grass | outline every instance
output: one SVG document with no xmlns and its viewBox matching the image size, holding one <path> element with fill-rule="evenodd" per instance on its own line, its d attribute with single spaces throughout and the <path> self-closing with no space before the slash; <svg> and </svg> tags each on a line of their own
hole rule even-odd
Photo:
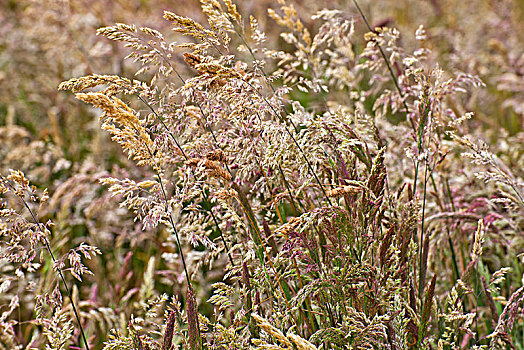
<svg viewBox="0 0 524 350">
<path fill-rule="evenodd" d="M 0 110 L 17 110 L 0 129 L 2 172 L 0 187 L 1 348 L 90 349 L 522 349 L 524 325 L 522 317 L 523 189 L 521 80 L 518 56 L 523 51 L 511 1 L 489 7 L 478 5 L 501 28 L 497 31 L 472 15 L 459 16 L 460 4 L 450 1 L 363 4 L 357 0 L 333 10 L 317 10 L 326 4 L 277 2 L 265 14 L 263 1 L 249 2 L 258 19 L 248 16 L 248 3 L 203 0 L 198 21 L 165 10 L 163 24 L 156 19 L 163 3 L 142 4 L 147 12 L 122 11 L 139 22 L 146 13 L 159 29 L 119 23 L 97 29 L 99 48 L 112 48 L 106 58 L 92 54 L 74 56 L 65 66 L 59 53 L 50 50 L 47 65 L 83 69 L 80 62 L 89 63 L 84 75 L 63 81 L 49 103 L 38 89 L 21 101 L 0 94 Z M 74 15 L 91 9 L 70 7 L 68 11 L 50 4 L 38 25 L 56 36 L 56 49 L 96 52 L 89 32 L 74 31 Z M 10 4 L 20 34 L 33 39 L 36 45 L 49 41 L 24 26 L 38 7 Z M 119 75 L 93 73 L 96 66 L 107 72 L 107 63 L 120 59 L 125 50 L 130 63 L 120 63 Z M 21 65 L 33 62 L 12 46 L 7 36 L 5 55 Z M 420 18 L 396 17 L 399 5 L 419 7 Z M 50 120 L 25 120 L 24 109 L 35 115 L 39 105 Z M 21 126 L 50 123 L 50 132 L 38 136 L 38 127 L 27 131 Z M 486 36 L 489 48 L 477 39 L 465 46 L 464 39 L 477 32 Z M 497 120 L 499 115 L 512 115 L 512 123 Z M 87 106 L 79 105 L 64 90 L 68 90 Z M 60 128 L 59 120 L 78 120 Z M 103 133 L 94 132 L 95 116 Z M 67 48 L 63 42 L 76 42 L 76 48 Z M 24 86 L 35 85 L 31 75 Z M 467 30 L 456 29 L 469 23 Z"/>
</svg>

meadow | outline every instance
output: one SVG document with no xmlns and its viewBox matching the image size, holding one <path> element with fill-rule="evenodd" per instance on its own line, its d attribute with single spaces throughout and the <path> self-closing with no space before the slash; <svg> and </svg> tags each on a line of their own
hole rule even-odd
<svg viewBox="0 0 524 350">
<path fill-rule="evenodd" d="M 275 0 L 3 0 L 0 11 L 0 349 L 175 350 L 231 349 L 292 350 L 366 349 L 524 349 L 524 20 L 523 0 Z"/>
</svg>

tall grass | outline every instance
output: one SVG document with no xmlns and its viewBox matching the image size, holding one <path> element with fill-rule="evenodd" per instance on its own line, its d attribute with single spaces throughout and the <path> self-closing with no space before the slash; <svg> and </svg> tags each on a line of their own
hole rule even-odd
<svg viewBox="0 0 524 350">
<path fill-rule="evenodd" d="M 439 0 L 426 5 L 444 24 L 411 25 L 415 32 L 402 32 L 392 26 L 374 26 L 370 8 L 357 0 L 340 9 L 314 11 L 310 17 L 290 3 L 280 0 L 261 19 L 245 15 L 247 4 L 223 0 L 201 0 L 202 22 L 165 10 L 163 17 L 172 32 L 120 23 L 98 29 L 97 34 L 111 40 L 133 60 L 133 79 L 127 70 L 118 75 L 93 73 L 63 81 L 58 89 L 72 91 L 77 99 L 92 106 L 101 128 L 122 152 L 101 148 L 80 162 L 81 156 L 70 157 L 49 145 L 41 145 L 33 159 L 44 153 L 57 155 L 57 165 L 45 157 L 39 162 L 51 162 L 52 194 L 31 185 L 29 180 L 46 182 L 30 167 L 31 177 L 13 169 L 0 183 L 1 286 L 5 310 L 0 319 L 0 345 L 5 348 L 165 349 L 524 349 L 522 256 L 524 199 L 522 126 L 483 120 L 482 108 L 493 99 L 502 99 L 514 117 L 520 115 L 518 61 L 503 60 L 498 67 L 514 66 L 515 72 L 493 73 L 486 82 L 482 70 L 466 69 L 471 57 L 462 52 L 446 53 L 440 42 L 449 9 Z M 5 127 L 6 158 L 18 149 L 9 133 L 23 133 L 22 129 Z M 489 60 L 500 59 L 500 43 L 493 38 Z M 489 12 L 502 16 L 508 9 L 502 5 Z M 112 161 L 96 162 L 103 153 L 112 153 Z M 505 136 L 488 146 L 494 132 Z M 32 140 L 21 149 L 37 149 Z M 498 92 L 488 91 L 497 83 Z"/>
</svg>

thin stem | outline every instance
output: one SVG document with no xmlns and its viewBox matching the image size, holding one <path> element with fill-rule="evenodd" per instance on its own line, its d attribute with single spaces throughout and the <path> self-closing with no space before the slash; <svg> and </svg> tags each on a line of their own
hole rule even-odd
<svg viewBox="0 0 524 350">
<path fill-rule="evenodd" d="M 404 95 L 400 87 L 397 79 L 392 69 L 390 62 L 380 44 L 376 43 L 377 46 L 386 64 L 388 70 L 392 78 L 392 80 L 401 98 L 404 107 L 407 114 L 409 113 L 409 109 L 404 98 Z M 356 0 L 352 0 L 361 16 L 369 31 L 374 32 L 370 25 L 366 17 L 361 8 Z M 413 125 L 413 120 L 409 119 L 410 122 L 413 129 L 416 130 L 414 123 Z"/>
<path fill-rule="evenodd" d="M 400 87 L 397 79 L 392 69 L 390 62 L 380 44 L 377 42 L 376 44 L 384 60 L 388 70 L 391 76 L 396 89 L 398 92 L 402 102 L 404 108 L 406 113 L 406 117 L 409 121 L 412 128 L 416 135 L 416 128 L 413 121 L 409 116 L 409 108 L 405 100 L 404 95 Z M 370 25 L 366 17 L 361 8 L 356 0 L 353 0 L 353 2 L 356 7 L 369 31 L 374 32 Z M 414 177 L 414 181 L 413 190 L 416 194 L 416 187 L 418 175 L 419 164 L 419 160 L 417 159 L 415 172 Z"/>
<path fill-rule="evenodd" d="M 301 152 L 305 159 L 307 164 L 308 168 L 313 175 L 315 179 L 320 186 L 322 191 L 330 206 L 332 206 L 331 202 L 325 191 L 323 184 L 319 180 L 316 174 L 313 170 L 304 152 L 287 127 L 282 117 L 278 114 L 274 108 L 260 92 L 251 84 L 247 81 L 243 79 L 240 79 L 244 82 L 250 86 L 265 102 L 271 109 L 275 116 L 283 123 L 287 133 L 288 133 Z M 253 59 L 256 60 L 256 58 L 253 51 L 239 31 L 236 29 L 233 23 L 232 24 L 235 31 L 240 38 L 243 43 L 248 49 Z M 271 82 L 270 82 L 266 73 L 260 66 L 258 68 L 264 76 L 266 81 L 271 88 L 274 93 L 276 91 Z M 296 133 L 298 134 L 298 129 L 291 119 L 287 118 L 287 119 L 294 128 Z M 281 105 L 287 117 L 289 114 L 284 104 Z"/>
<path fill-rule="evenodd" d="M 173 140 L 185 159 L 188 160 L 188 158 L 181 146 L 178 142 L 174 135 L 165 123 L 163 119 L 148 102 L 144 99 L 138 94 L 136 94 L 141 101 L 152 111 L 156 119 L 160 121 L 160 122 L 164 128 L 168 133 Z M 233 259 L 231 255 L 230 250 L 227 244 L 222 231 L 219 226 L 218 221 L 213 212 L 212 209 L 208 209 L 216 226 L 222 241 L 229 260 L 233 267 L 235 264 Z M 172 70 L 185 85 L 185 81 L 182 77 L 167 58 L 159 51 L 158 51 L 165 63 L 167 63 Z M 218 144 L 215 136 L 211 128 L 208 125 L 208 130 L 210 131 L 213 138 L 216 144 Z M 207 194 L 203 190 L 204 200 L 210 203 Z M 203 111 L 201 106 L 199 104 L 199 108 L 204 118 L 207 119 Z M 148 42 L 145 43 L 152 49 L 157 50 Z M 231 175 L 231 172 L 227 164 L 225 164 L 228 171 Z M 192 174 L 196 182 L 196 177 L 194 173 Z M 220 50 L 215 46 L 215 47 L 220 53 Z"/>
<path fill-rule="evenodd" d="M 317 175 L 313 169 L 311 164 L 309 161 L 307 156 L 302 148 L 285 123 L 280 115 L 276 111 L 274 108 L 269 102 L 252 84 L 242 78 L 241 80 L 245 83 L 251 87 L 264 101 L 270 108 L 274 115 L 282 121 L 286 132 L 291 138 L 301 153 L 307 165 L 308 169 L 315 179 L 319 185 L 322 192 L 325 198 L 331 207 L 333 205 L 326 192 L 324 186 L 320 181 Z M 296 132 L 298 133 L 298 130 L 294 123 L 290 120 L 291 123 L 294 127 Z"/>
<path fill-rule="evenodd" d="M 282 296 L 286 304 L 288 312 L 292 319 L 298 331 L 299 329 L 297 322 L 291 311 L 291 307 L 288 299 L 285 293 L 281 283 L 281 278 L 276 269 L 270 257 L 266 256 L 266 248 L 259 229 L 254 220 L 251 209 L 246 207 L 243 202 L 242 199 L 235 196 L 238 202 L 241 206 L 246 214 L 246 215 L 250 221 L 251 225 L 257 236 L 258 241 L 262 249 L 261 257 L 259 256 L 263 267 L 265 268 L 264 261 L 266 258 L 274 274 Z M 253 239 L 255 242 L 256 244 L 256 239 Z"/>
<path fill-rule="evenodd" d="M 138 94 L 138 98 L 153 112 L 155 116 L 161 123 L 165 129 L 171 137 L 180 151 L 186 161 L 189 159 L 188 157 L 176 139 L 174 135 L 165 123 L 163 119 L 158 114 L 152 106 L 139 95 Z M 230 253 L 230 250 L 226 242 L 222 231 L 219 226 L 218 222 L 211 208 L 209 211 L 216 226 L 222 241 L 230 262 L 233 267 L 235 264 Z M 204 200 L 210 203 L 209 198 L 206 192 L 202 191 L 204 198 Z M 196 175 L 192 172 L 191 172 L 194 179 L 196 182 Z"/>
<path fill-rule="evenodd" d="M 291 191 L 290 186 L 286 178 L 283 170 L 280 164 L 278 166 L 280 174 L 281 173 L 283 181 L 290 197 L 290 202 L 292 206 L 295 216 L 297 216 L 298 211 L 295 204 L 293 195 L 292 195 Z M 302 203 L 299 200 L 299 203 L 304 211 L 304 209 L 305 209 Z"/>
<path fill-rule="evenodd" d="M 166 213 L 169 214 L 169 220 L 175 235 L 176 240 L 184 270 L 189 289 L 193 290 L 191 285 L 190 278 L 188 273 L 184 255 L 177 230 L 176 229 L 175 224 L 173 220 L 172 215 L 169 210 L 169 203 L 165 189 L 161 178 L 160 173 L 157 169 L 152 163 L 153 159 L 154 159 L 153 154 L 147 142 L 143 142 L 144 145 L 149 155 L 151 163 L 150 164 L 158 179 L 163 197 L 166 207 Z M 138 136 L 140 136 L 139 130 L 132 124 L 132 127 Z M 143 141 L 142 138 L 138 137 L 139 139 Z"/>
<path fill-rule="evenodd" d="M 455 282 L 460 278 L 460 274 L 459 270 L 455 251 L 452 242 L 451 237 L 449 233 L 449 229 L 447 229 L 447 233 L 448 243 L 449 244 L 452 258 L 453 265 L 456 276 L 455 280 L 453 281 Z M 446 188 L 446 192 L 450 202 L 451 207 L 453 212 L 455 212 L 455 207 L 450 189 L 449 182 L 449 181 L 446 177 L 445 182 Z"/>
<path fill-rule="evenodd" d="M 307 157 L 295 138 L 289 130 L 284 121 L 284 126 L 286 131 L 292 139 L 302 154 L 307 164 L 309 170 L 314 177 L 316 181 L 319 185 L 324 196 L 327 200 L 330 206 L 332 206 L 332 202 L 327 195 L 323 185 L 320 181 L 317 175 L 314 171 Z M 250 86 L 265 102 L 271 109 L 276 117 L 282 121 L 283 121 L 280 115 L 276 111 L 272 105 L 267 100 L 254 86 L 244 79 L 240 79 L 244 82 Z M 180 81 L 185 85 L 185 81 L 182 77 L 173 66 L 169 60 L 163 54 L 159 52 L 162 58 L 176 74 Z M 215 135 L 212 129 L 206 124 L 206 126 L 212 137 L 215 143 L 218 148 L 223 149 L 219 146 Z M 207 117 L 200 103 L 197 104 L 203 119 L 207 121 Z M 241 38 L 248 48 L 254 59 L 255 58 L 254 54 L 249 46 L 239 33 L 237 32 Z M 295 130 L 298 134 L 298 129 L 292 120 L 288 119 Z M 230 170 L 228 164 L 225 164 L 228 171 L 232 176 L 232 174 Z M 287 116 L 288 114 L 287 109 L 283 106 Z M 221 51 L 216 47 L 215 48 L 221 55 Z M 267 76 L 265 72 L 263 72 L 265 77 L 267 82 Z M 270 84 L 272 90 L 275 91 L 274 87 Z M 167 130 L 167 126 L 162 122 L 162 123 Z M 151 106 L 148 107 L 153 110 Z M 156 113 L 154 114 L 158 117 Z M 174 138 L 174 136 L 170 135 Z"/>
<path fill-rule="evenodd" d="M 284 222 L 277 203 L 273 194 L 273 189 L 269 182 L 269 180 L 263 168 L 258 159 L 259 157 L 258 152 L 253 148 L 255 156 L 257 160 L 257 164 L 264 178 L 274 206 L 278 217 L 282 226 Z M 300 288 L 303 288 L 304 286 L 302 278 L 295 256 L 292 256 L 293 265 L 299 281 Z M 309 319 L 305 317 L 304 310 L 299 306 L 300 313 L 306 318 L 306 324 L 312 332 L 312 327 L 310 323 L 309 324 Z M 254 141 L 251 135 L 248 131 L 246 125 L 243 123 L 242 125 L 246 134 L 250 139 L 253 144 Z M 290 239 L 286 233 L 285 238 Z M 294 290 L 292 291 L 296 294 Z"/>
<path fill-rule="evenodd" d="M 52 259 L 54 267 L 56 264 L 56 260 L 54 255 L 51 249 L 50 244 L 45 234 L 40 225 L 41 224 L 32 211 L 29 207 L 25 200 L 19 195 L 9 181 L 5 181 L 15 194 L 21 201 L 30 214 L 35 223 L 42 234 L 44 240 L 44 244 Z M 72 294 L 65 280 L 65 278 L 61 270 L 62 269 L 57 269 L 60 278 L 66 290 L 67 294 L 72 306 L 73 311 L 81 332 L 82 338 L 85 344 L 86 349 L 90 350 L 88 342 L 82 325 L 80 319 L 76 306 L 73 299 Z"/>
<path fill-rule="evenodd" d="M 425 272 L 426 268 L 424 267 L 427 263 L 427 261 L 423 261 L 424 251 L 424 232 L 425 216 L 427 185 L 427 180 L 428 162 L 426 158 L 425 163 L 424 180 L 423 199 L 422 214 L 421 231 L 421 235 L 419 247 L 419 265 L 420 263 L 419 270 L 419 297 L 421 301 L 421 310 L 423 306 L 423 300 L 422 298 L 425 279 Z"/>
<path fill-rule="evenodd" d="M 295 215 L 298 212 L 294 202 L 294 198 L 291 192 L 289 184 L 283 171 L 279 164 L 279 170 L 282 176 L 285 185 L 289 194 L 290 198 L 290 202 L 293 208 Z M 255 55 L 252 49 L 245 39 L 243 35 L 238 31 L 234 23 L 230 21 L 231 25 L 232 25 L 235 32 L 241 40 L 248 50 L 254 61 L 257 60 Z M 258 69 L 263 75 L 267 84 L 270 86 L 271 89 L 275 94 L 276 90 L 273 85 L 269 79 L 267 74 L 264 69 L 260 66 L 255 66 L 255 69 Z M 298 135 L 298 129 L 291 119 L 289 119 L 289 112 L 286 107 L 284 103 L 282 103 L 281 106 L 288 120 L 295 130 Z M 285 123 L 276 112 L 268 102 L 264 99 L 269 106 L 270 106 L 277 117 L 281 121 Z M 303 210 L 305 209 L 299 198 L 297 198 L 298 203 L 300 204 Z M 326 196 L 330 205 L 332 205 L 328 197 Z M 317 182 L 319 182 L 314 172 L 312 171 L 316 178 Z M 254 90 L 258 92 L 252 85 L 251 86 Z M 325 194 L 322 184 L 321 188 Z M 308 168 L 311 169 L 308 162 Z M 259 94 L 263 99 L 263 97 L 259 92 Z M 325 100 L 322 95 L 325 104 L 326 104 Z M 306 157 L 306 163 L 308 161 Z M 286 131 L 288 131 L 286 126 Z M 294 136 L 290 135 L 292 138 Z"/>
<path fill-rule="evenodd" d="M 327 195 L 323 185 L 318 178 L 311 165 L 305 153 L 287 127 L 286 123 L 280 115 L 264 96 L 250 83 L 246 80 L 240 79 L 251 87 L 264 101 L 270 108 L 275 116 L 282 122 L 286 131 L 292 139 L 302 154 L 307 164 L 309 170 L 314 177 L 316 181 L 319 185 L 324 196 L 328 202 L 331 207 L 333 205 L 331 201 Z M 257 60 L 251 48 L 243 37 L 236 29 L 234 23 L 230 22 L 232 24 L 233 28 L 244 44 L 247 48 L 254 60 Z M 275 93 L 275 89 L 269 81 L 267 75 L 263 69 L 259 68 L 271 88 Z M 288 118 L 288 120 L 293 127 L 296 133 L 298 134 L 299 130 L 292 120 Z M 282 107 L 284 110 L 287 117 L 290 114 L 282 103 Z M 218 49 L 216 50 L 220 53 Z"/>
<path fill-rule="evenodd" d="M 421 227 L 421 239 L 419 243 L 420 248 L 419 249 L 419 298 L 423 304 L 422 296 L 423 280 L 424 280 L 422 262 L 423 264 L 424 226 L 425 205 L 426 199 L 427 176 L 428 164 L 427 158 L 425 160 L 424 183 L 422 222 Z M 378 41 L 376 44 L 384 60 L 396 89 L 398 92 L 409 121 L 412 128 L 416 136 L 417 131 L 413 121 L 409 116 L 409 109 L 405 100 L 404 95 L 400 87 L 397 79 L 393 71 L 390 63 L 384 51 Z M 357 0 L 353 0 L 353 2 L 361 16 L 369 31 L 373 31 L 365 15 L 359 5 Z M 415 194 L 418 176 L 419 165 L 420 161 L 417 156 L 415 169 L 413 190 Z M 422 149 L 419 146 L 419 155 Z"/>
<path fill-rule="evenodd" d="M 179 250 L 186 278 L 188 285 L 189 288 L 192 289 L 188 272 L 183 251 L 181 245 L 179 237 L 178 232 L 176 229 L 171 213 L 169 213 L 169 220 L 176 238 L 177 245 Z M 166 211 L 168 211 L 169 205 L 167 198 L 167 196 L 163 185 L 161 177 L 158 171 L 155 170 L 156 174 L 157 177 L 160 184 L 162 193 L 166 204 Z"/>
<path fill-rule="evenodd" d="M 158 114 L 151 104 L 141 97 L 139 93 L 135 93 L 139 100 L 147 106 L 152 112 L 155 116 L 155 118 L 159 121 L 170 136 L 186 161 L 189 159 L 185 152 L 172 132 L 165 123 L 163 118 Z M 212 209 L 208 209 L 209 213 L 210 213 L 218 231 L 222 241 L 229 260 L 233 267 L 235 264 L 233 259 L 231 255 L 230 250 L 225 239 L 222 231 L 219 226 L 218 221 Z M 179 73 L 174 69 L 168 61 L 167 62 L 171 67 L 178 77 L 183 80 Z M 203 191 L 204 200 L 210 203 L 208 195 Z M 115 83 L 99 77 L 99 79 L 107 81 L 109 83 Z M 192 176 L 196 182 L 196 176 L 192 171 Z"/>
</svg>

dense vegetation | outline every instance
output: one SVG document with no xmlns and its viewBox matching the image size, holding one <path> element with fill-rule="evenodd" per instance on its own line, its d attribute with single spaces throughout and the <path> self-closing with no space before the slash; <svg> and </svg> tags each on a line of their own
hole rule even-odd
<svg viewBox="0 0 524 350">
<path fill-rule="evenodd" d="M 519 0 L 480 0 L 274 1 L 203 0 L 199 1 L 24 0 L 3 2 L 0 8 L 0 349 L 331 349 L 524 349 L 524 23 L 524 3 Z"/>
</svg>

